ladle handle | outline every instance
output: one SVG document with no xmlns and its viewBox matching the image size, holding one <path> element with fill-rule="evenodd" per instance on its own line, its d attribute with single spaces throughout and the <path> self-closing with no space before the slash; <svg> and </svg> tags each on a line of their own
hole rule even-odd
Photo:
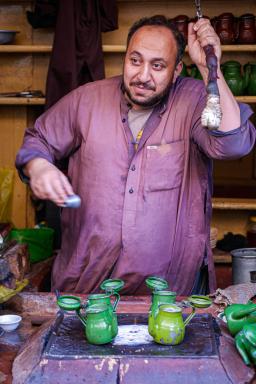
<svg viewBox="0 0 256 384">
<path fill-rule="evenodd" d="M 185 327 L 192 319 L 195 315 L 196 314 L 195 312 L 195 308 L 196 307 L 192 306 L 192 311 L 189 316 L 185 319 L 184 324 Z"/>
</svg>

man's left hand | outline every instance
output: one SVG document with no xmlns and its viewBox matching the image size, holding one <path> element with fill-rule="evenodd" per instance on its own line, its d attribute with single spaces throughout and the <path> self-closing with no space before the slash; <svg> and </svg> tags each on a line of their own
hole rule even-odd
<svg viewBox="0 0 256 384">
<path fill-rule="evenodd" d="M 188 32 L 188 44 L 189 54 L 191 59 L 198 67 L 200 71 L 203 70 L 203 71 L 207 68 L 206 63 L 205 57 L 205 53 L 203 49 L 208 44 L 214 46 L 215 55 L 217 56 L 218 64 L 220 63 L 221 55 L 221 47 L 220 40 L 218 36 L 211 25 L 210 20 L 202 18 L 195 23 L 189 23 Z"/>
</svg>

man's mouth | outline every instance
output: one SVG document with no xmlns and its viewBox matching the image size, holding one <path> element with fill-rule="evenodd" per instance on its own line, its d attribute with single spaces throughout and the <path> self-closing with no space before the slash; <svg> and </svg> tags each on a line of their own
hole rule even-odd
<svg viewBox="0 0 256 384">
<path fill-rule="evenodd" d="M 138 82 L 131 82 L 130 85 L 142 90 L 148 90 L 155 91 L 155 87 L 150 84 L 146 83 Z"/>
</svg>

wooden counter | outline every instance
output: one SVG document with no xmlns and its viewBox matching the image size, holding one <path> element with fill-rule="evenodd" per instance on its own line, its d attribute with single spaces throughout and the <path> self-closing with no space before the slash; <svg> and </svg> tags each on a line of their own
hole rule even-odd
<svg viewBox="0 0 256 384">
<path fill-rule="evenodd" d="M 101 373 L 97 371 L 98 379 L 89 379 L 94 381 L 89 381 L 78 373 L 76 380 L 77 384 L 81 382 L 88 383 L 124 383 L 143 384 L 140 380 L 144 376 L 143 383 L 153 383 L 153 376 L 149 373 L 152 368 L 153 361 L 163 368 L 154 374 L 162 376 L 161 384 L 174 382 L 170 380 L 171 374 L 179 375 L 191 369 L 192 365 L 199 370 L 196 375 L 190 383 L 212 383 L 216 377 L 220 378 L 220 373 L 214 370 L 222 364 L 227 364 L 227 374 L 229 378 L 221 382 L 222 384 L 231 382 L 236 383 L 253 383 L 254 371 L 244 365 L 233 344 L 233 340 L 227 333 L 226 336 L 220 338 L 220 349 L 222 356 L 224 362 L 220 363 L 218 359 L 187 359 L 185 360 L 172 358 L 164 359 L 151 358 L 151 364 L 145 363 L 145 359 L 128 359 L 126 363 L 117 364 L 112 358 L 105 364 L 106 360 L 94 362 L 96 367 L 105 365 Z M 56 298 L 52 293 L 42 293 L 22 292 L 8 302 L 5 309 L 0 311 L 2 315 L 4 312 L 13 313 L 20 313 L 23 318 L 20 328 L 13 332 L 7 333 L 0 338 L 0 351 L 1 355 L 0 364 L 0 383 L 12 383 L 12 375 L 11 371 L 13 362 L 17 355 L 24 360 L 23 351 L 29 347 L 33 353 L 33 340 L 41 333 L 43 335 L 53 322 L 57 313 Z M 149 309 L 151 300 L 150 296 L 143 296 L 137 297 L 127 296 L 121 298 L 118 308 L 118 313 L 147 313 Z M 68 361 L 63 361 L 56 369 L 61 369 L 60 375 L 67 370 L 67 377 L 65 383 L 70 381 L 68 374 Z M 199 312 L 206 312 L 211 313 L 214 317 L 219 312 L 219 308 L 214 304 L 208 309 L 199 310 Z M 34 358 L 34 352 L 30 359 L 26 359 L 22 367 L 24 373 Z M 114 372 L 119 366 L 119 371 L 113 376 L 113 372 L 108 372 L 112 366 L 111 361 L 115 366 Z M 86 366 L 87 375 L 91 372 L 89 367 L 94 363 L 91 359 Z M 46 383 L 45 379 L 41 381 L 35 380 L 35 383 Z M 29 383 L 34 381 L 21 381 L 18 383 Z M 84 300 L 86 295 L 78 295 Z M 80 367 L 85 373 L 85 366 Z M 128 367 L 131 368 L 127 377 Z M 195 382 L 197 375 L 200 380 Z M 226 330 L 224 325 L 224 333 L 225 335 Z M 48 364 L 45 360 L 43 364 Z M 119 379 L 121 374 L 122 380 Z M 78 365 L 82 363 L 77 362 Z"/>
</svg>

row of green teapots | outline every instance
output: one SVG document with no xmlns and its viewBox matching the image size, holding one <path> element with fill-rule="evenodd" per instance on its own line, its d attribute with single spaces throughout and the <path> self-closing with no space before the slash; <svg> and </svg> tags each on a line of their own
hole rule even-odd
<svg viewBox="0 0 256 384">
<path fill-rule="evenodd" d="M 85 335 L 88 342 L 96 345 L 109 343 L 115 338 L 118 332 L 118 324 L 116 310 L 120 297 L 118 292 L 124 285 L 123 281 L 119 279 L 110 279 L 104 281 L 101 285 L 101 289 L 105 290 L 105 293 L 95 294 L 90 294 L 83 305 L 79 297 L 67 295 L 58 296 L 57 303 L 62 310 L 69 311 L 74 311 L 84 326 Z M 112 306 L 111 297 L 115 295 L 115 300 Z"/>
<path fill-rule="evenodd" d="M 148 318 L 148 332 L 153 337 L 154 341 L 160 344 L 171 345 L 176 345 L 181 343 L 184 338 L 186 325 L 191 321 L 195 314 L 195 308 L 206 308 L 210 306 L 212 302 L 208 296 L 194 295 L 189 297 L 183 304 L 187 304 L 187 302 L 192 309 L 191 314 L 183 322 L 182 312 L 182 308 L 176 304 L 176 293 L 167 289 L 168 287 L 168 282 L 160 277 L 151 276 L 146 279 L 146 284 L 152 291 L 152 300 Z"/>
<path fill-rule="evenodd" d="M 254 96 L 256 95 L 256 62 L 246 63 L 243 67 L 243 72 L 242 69 L 242 65 L 237 61 L 233 60 L 229 60 L 222 64 L 221 65 L 221 69 L 223 73 L 225 79 L 229 87 L 234 95 L 237 96 L 245 95 Z M 188 76 L 192 77 L 196 79 L 202 79 L 200 72 L 194 63 L 187 67 L 183 62 L 183 66 L 181 76 Z"/>
</svg>

